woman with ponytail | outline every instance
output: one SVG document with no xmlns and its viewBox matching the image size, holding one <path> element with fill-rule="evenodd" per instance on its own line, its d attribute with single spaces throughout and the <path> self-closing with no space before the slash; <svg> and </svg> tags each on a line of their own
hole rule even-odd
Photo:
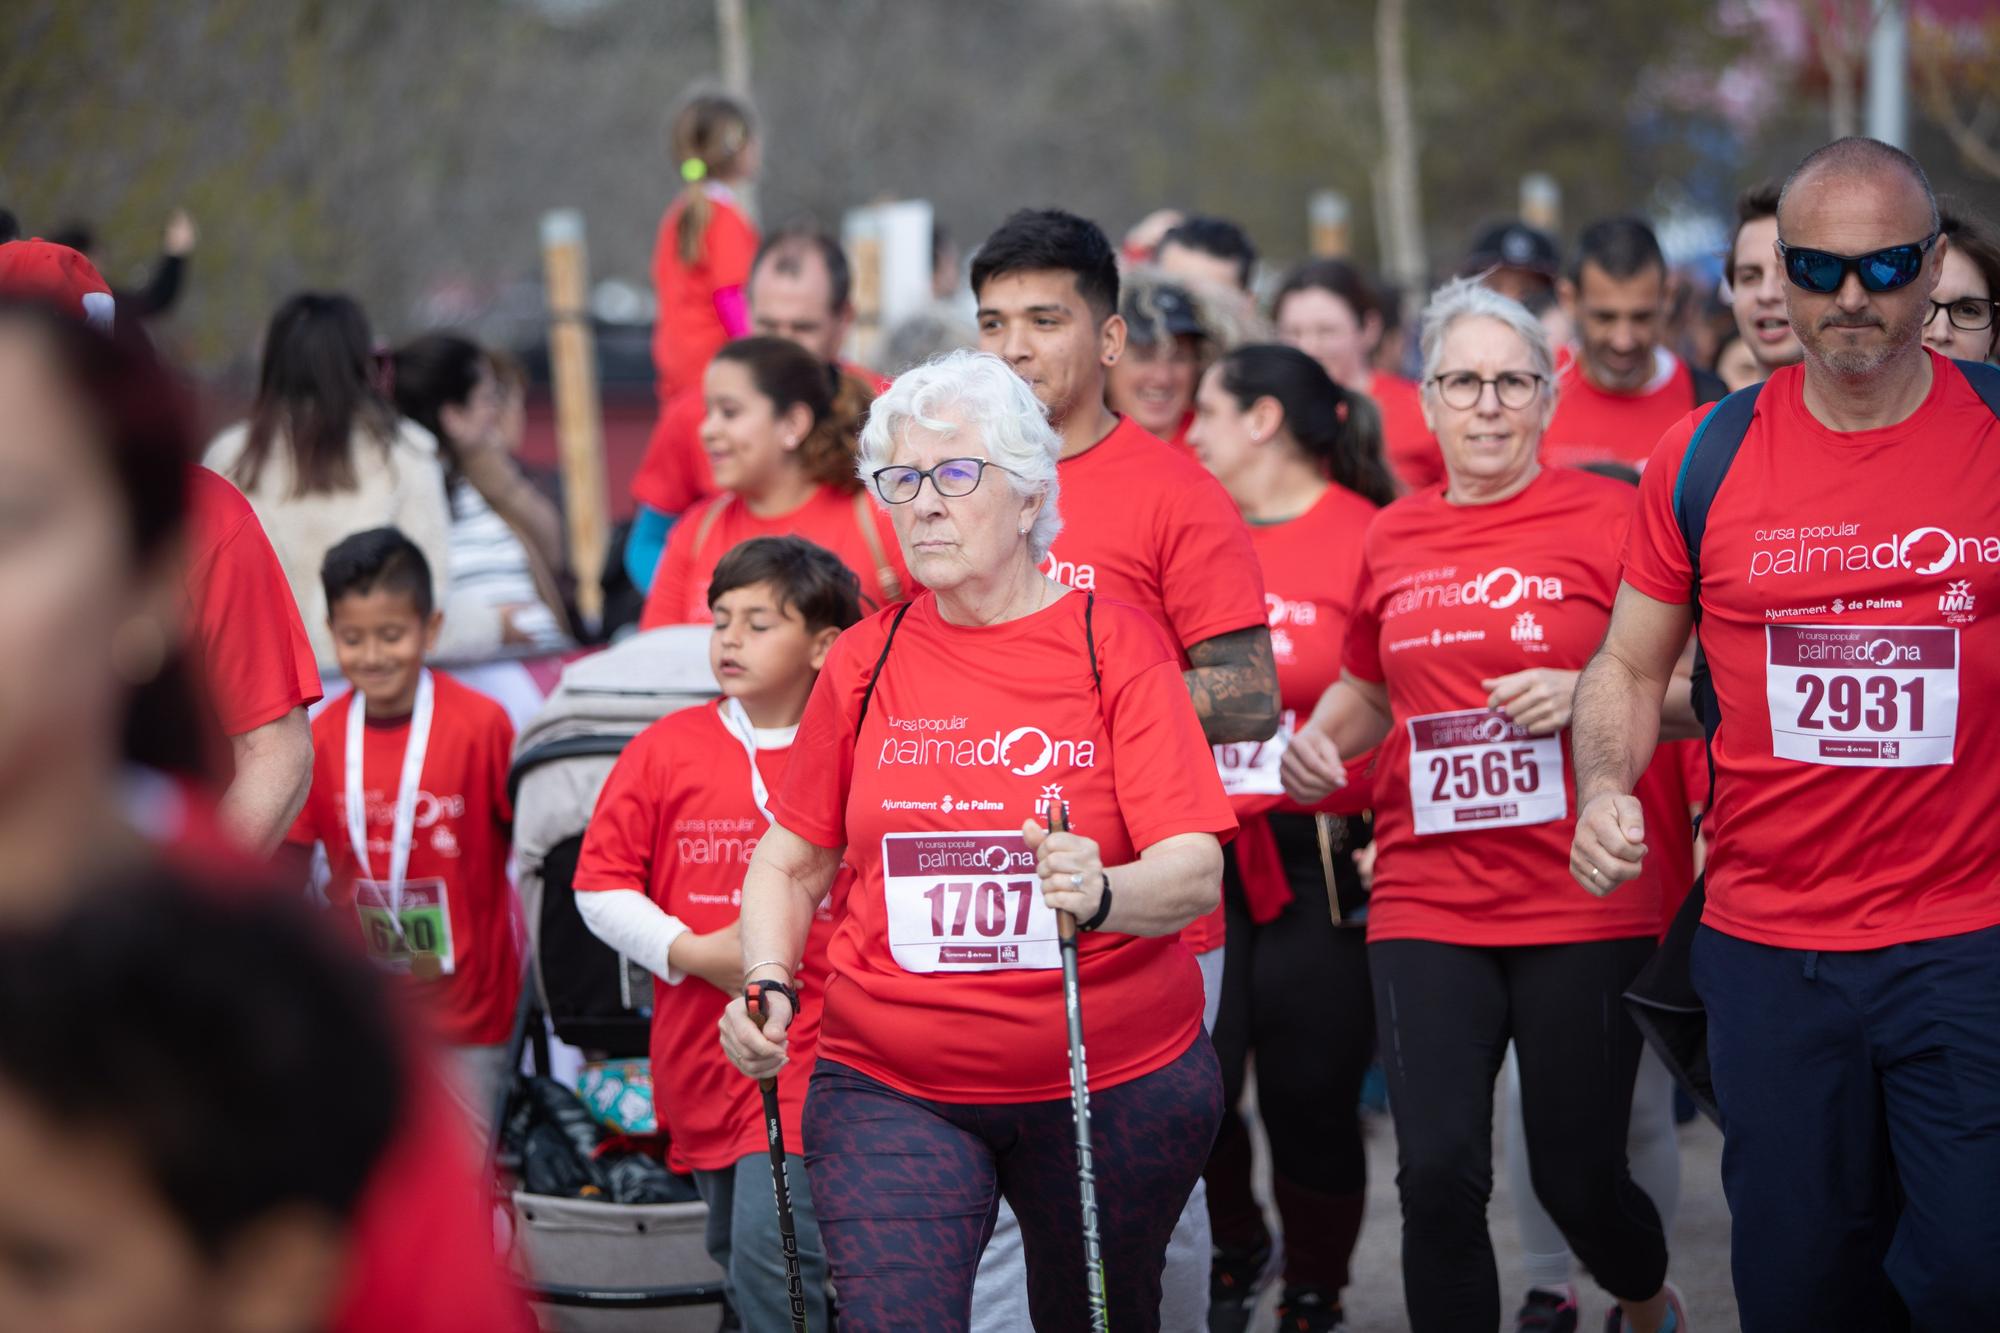
<svg viewBox="0 0 2000 1333">
<path fill-rule="evenodd" d="M 1337 385 L 1314 358 L 1290 346 L 1251 344 L 1229 351 L 1203 375 L 1189 444 L 1240 507 L 1260 558 L 1284 715 L 1279 734 L 1269 742 L 1215 747 L 1242 830 L 1225 852 L 1224 903 L 1228 931 L 1220 1011 L 1213 1035 L 1223 1071 L 1226 1114 L 1205 1173 L 1213 1239 L 1210 1329 L 1243 1329 L 1251 1317 L 1274 1244 L 1250 1188 L 1250 1137 L 1237 1110 L 1249 1055 L 1257 1054 L 1258 1103 L 1271 1145 L 1274 1198 L 1282 1220 L 1284 1247 L 1281 1329 L 1336 1329 L 1365 1201 L 1365 1159 L 1357 1113 L 1361 1082 L 1373 1049 L 1373 1008 L 1362 929 L 1365 900 L 1352 855 L 1370 836 L 1362 815 L 1369 784 L 1359 778 L 1324 804 L 1306 809 L 1286 800 L 1278 780 L 1278 760 L 1295 724 L 1337 678 L 1365 531 L 1379 508 L 1395 496 L 1366 399 Z M 1366 755 L 1349 768 L 1360 775 Z"/>
<path fill-rule="evenodd" d="M 781 337 L 755 336 L 728 343 L 714 356 L 703 378 L 706 408 L 700 435 L 720 493 L 690 509 L 673 528 L 643 613 L 642 627 L 710 621 L 707 587 L 718 560 L 742 541 L 761 536 L 799 535 L 833 552 L 859 577 L 862 593 L 878 607 L 904 599 L 912 588 L 888 515 L 865 497 L 855 474 L 856 441 L 875 392 L 864 381 Z"/>
<path fill-rule="evenodd" d="M 658 308 L 653 338 L 658 400 L 664 405 L 682 391 L 699 385 L 707 361 L 725 342 L 750 332 L 745 288 L 758 244 L 758 233 L 746 216 L 734 190 L 757 175 L 761 154 L 748 106 L 720 91 L 698 91 L 690 95 L 673 119 L 670 148 L 682 188 L 662 219 L 654 253 L 653 272 Z"/>
</svg>

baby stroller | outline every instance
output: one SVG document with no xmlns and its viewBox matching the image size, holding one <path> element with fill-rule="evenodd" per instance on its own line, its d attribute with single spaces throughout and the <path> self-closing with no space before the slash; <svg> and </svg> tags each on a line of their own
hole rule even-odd
<svg viewBox="0 0 2000 1333">
<path fill-rule="evenodd" d="M 543 1016 L 559 1038 L 598 1059 L 638 1059 L 648 1055 L 652 977 L 595 939 L 576 912 L 571 887 L 585 828 L 612 765 L 629 740 L 661 716 L 715 696 L 705 626 L 676 626 L 641 634 L 569 665 L 540 713 L 518 736 L 509 782 L 515 810 L 514 847 L 529 942 L 529 967 L 515 1033 L 515 1069 L 523 1046 L 532 1048 L 540 1075 L 551 1071 Z M 723 1276 L 702 1245 L 707 1209 L 686 1187 L 687 1201 L 635 1204 L 514 1191 L 514 1264 L 527 1284 L 543 1328 L 568 1333 L 713 1329 L 723 1297 Z M 524 1100 L 546 1107 L 568 1095 L 548 1080 L 520 1078 L 510 1100 L 518 1127 Z"/>
</svg>

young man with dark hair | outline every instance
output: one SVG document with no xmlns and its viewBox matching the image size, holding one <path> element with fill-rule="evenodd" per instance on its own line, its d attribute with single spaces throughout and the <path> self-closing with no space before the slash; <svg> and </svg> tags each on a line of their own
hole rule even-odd
<svg viewBox="0 0 2000 1333">
<path fill-rule="evenodd" d="M 1197 215 L 1183 219 L 1166 233 L 1153 256 L 1156 266 L 1170 275 L 1223 290 L 1250 291 L 1258 253 L 1246 232 L 1238 224 L 1220 217 Z"/>
<path fill-rule="evenodd" d="M 1260 567 L 1246 527 L 1230 496 L 1196 460 L 1110 410 L 1105 401 L 1108 368 L 1126 353 L 1126 325 L 1118 312 L 1119 278 L 1113 247 L 1094 223 L 1061 210 L 1022 210 L 1009 217 L 983 244 L 971 265 L 981 349 L 999 355 L 1034 391 L 1063 440 L 1060 475 L 1063 524 L 1045 571 L 1071 587 L 1129 603 L 1149 613 L 1175 645 L 1206 736 L 1214 744 L 1269 740 L 1279 724 L 1278 690 Z M 1197 1187 L 1169 1252 L 1166 1309 L 1185 1301 L 1205 1321 L 1209 1261 L 1205 1193 Z M 1221 972 L 1223 930 L 1221 908 L 1182 934 L 1202 966 L 1212 1028 Z M 1177 1278 L 1198 1268 L 1191 1293 L 1177 1297 Z"/>
<path fill-rule="evenodd" d="M 840 362 L 839 355 L 853 322 L 850 267 L 839 241 L 811 224 L 794 224 L 765 237 L 752 264 L 747 301 L 754 332 L 788 339 L 881 392 L 888 381 L 866 367 Z M 624 555 L 628 575 L 641 591 L 649 590 L 672 523 L 681 513 L 716 492 L 710 462 L 699 438 L 707 404 L 699 383 L 666 403 L 631 488 L 637 507 Z"/>
<path fill-rule="evenodd" d="M 349 700 L 326 708 L 313 723 L 314 782 L 290 840 L 324 846 L 331 875 L 326 896 L 333 911 L 350 915 L 354 930 L 378 966 L 409 979 L 414 996 L 450 1052 L 451 1089 L 477 1121 L 490 1117 L 507 1071 L 503 1065 L 522 979 L 515 937 L 516 902 L 506 871 L 513 813 L 507 787 L 514 729 L 498 703 L 423 664 L 444 619 L 433 605 L 431 571 L 420 549 L 395 528 L 354 533 L 329 550 L 321 567 L 330 628 L 341 672 L 353 687 Z"/>
<path fill-rule="evenodd" d="M 1560 374 L 1557 405 L 1541 446 L 1544 463 L 1571 466 L 1608 460 L 1643 468 L 1663 433 L 1695 406 L 1722 397 L 1723 385 L 1708 372 L 1694 370 L 1665 347 L 1663 338 L 1669 311 L 1667 263 L 1651 228 L 1637 217 L 1616 217 L 1595 221 L 1583 230 L 1571 268 L 1560 285 L 1561 299 L 1575 327 L 1578 355 Z"/>
<path fill-rule="evenodd" d="M 842 630 L 860 619 L 859 582 L 835 554 L 798 537 L 760 537 L 743 542 L 718 561 L 707 595 L 714 619 L 709 655 L 722 698 L 666 716 L 635 737 L 619 758 L 597 800 L 574 876 L 577 908 L 592 932 L 655 975 L 651 1051 L 657 1116 L 708 1202 L 707 1249 L 724 1271 L 734 1305 L 751 1331 L 787 1329 L 786 1281 L 758 1088 L 730 1065 L 716 1038 L 716 1024 L 744 981 L 737 922 L 745 867 L 769 824 L 768 795 L 783 780 L 798 724 L 828 651 Z M 826 1263 L 803 1161 L 799 1127 L 824 996 L 824 958 L 834 921 L 824 905 L 813 921 L 800 973 L 789 980 L 804 1006 L 788 1030 L 790 1061 L 777 1078 L 809 1327 L 826 1327 Z"/>
<path fill-rule="evenodd" d="M 1774 247 L 1778 236 L 1777 211 L 1781 182 L 1771 179 L 1745 189 L 1736 200 L 1736 223 L 1726 258 L 1724 289 L 1742 341 L 1754 358 L 1764 379 L 1781 366 L 1797 364 L 1804 352 L 1787 316 L 1784 282 Z"/>
</svg>

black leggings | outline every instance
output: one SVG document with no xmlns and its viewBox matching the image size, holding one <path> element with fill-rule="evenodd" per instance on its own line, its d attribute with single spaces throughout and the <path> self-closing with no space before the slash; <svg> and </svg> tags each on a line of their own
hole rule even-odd
<svg viewBox="0 0 2000 1333">
<path fill-rule="evenodd" d="M 1655 947 L 1650 937 L 1563 945 L 1482 948 L 1405 939 L 1370 944 L 1382 1058 L 1398 1140 L 1405 1296 L 1413 1333 L 1451 1333 L 1498 1326 L 1501 1300 L 1485 1209 L 1492 1189 L 1493 1093 L 1507 1044 L 1514 1041 L 1520 1066 L 1524 1127 L 1535 1194 L 1599 1284 L 1621 1300 L 1644 1300 L 1659 1292 L 1668 1266 L 1665 1240 L 1656 1209 L 1628 1172 L 1625 1150 L 1640 1039 L 1619 997 Z"/>
<path fill-rule="evenodd" d="M 1274 816 L 1272 821 L 1294 896 L 1277 918 L 1260 926 L 1251 919 L 1233 855 L 1225 858 L 1224 887 L 1227 933 L 1221 1003 L 1213 1039 L 1222 1069 L 1226 1112 L 1204 1175 L 1214 1244 L 1225 1251 L 1252 1252 L 1270 1238 L 1252 1189 L 1250 1138 L 1237 1105 L 1244 1087 L 1248 1057 L 1255 1053 L 1258 1107 L 1271 1147 L 1274 1201 L 1285 1233 L 1285 1284 L 1316 1286 L 1336 1295 L 1348 1284 L 1351 1258 L 1365 1208 L 1366 1158 L 1358 1118 L 1360 1088 L 1374 1047 L 1374 1017 L 1363 928 L 1332 925 L 1314 822 L 1308 817 Z M 1336 853 L 1336 874 L 1349 901 L 1359 900 L 1349 852 Z"/>
</svg>

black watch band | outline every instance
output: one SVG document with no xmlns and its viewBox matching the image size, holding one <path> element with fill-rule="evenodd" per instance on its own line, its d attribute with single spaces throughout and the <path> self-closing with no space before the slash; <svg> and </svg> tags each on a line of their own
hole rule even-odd
<svg viewBox="0 0 2000 1333">
<path fill-rule="evenodd" d="M 1095 931 L 1103 925 L 1111 911 L 1113 896 L 1108 871 L 1101 869 L 1102 892 L 1099 905 L 1090 919 L 1078 922 L 1078 929 L 1082 931 Z"/>
<path fill-rule="evenodd" d="M 763 1019 L 768 1016 L 768 1007 L 763 995 L 772 992 L 783 995 L 788 1002 L 795 1020 L 799 1011 L 798 995 L 794 989 L 776 980 L 758 978 L 747 982 L 745 988 L 746 997 L 761 1026 Z"/>
</svg>

